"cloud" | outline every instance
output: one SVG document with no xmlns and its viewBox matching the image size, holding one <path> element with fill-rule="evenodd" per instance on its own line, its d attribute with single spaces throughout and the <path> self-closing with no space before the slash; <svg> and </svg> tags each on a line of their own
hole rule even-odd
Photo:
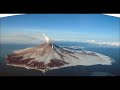
<svg viewBox="0 0 120 90">
<path fill-rule="evenodd" d="M 119 17 L 120 19 L 120 14 L 103 14 L 105 15 L 114 16 L 115 17 Z"/>
<path fill-rule="evenodd" d="M 0 42 L 17 42 L 20 43 L 18 42 L 23 43 L 38 43 L 46 41 L 45 40 L 41 32 L 37 33 L 29 32 L 11 32 L 13 33 L 9 33 L 5 34 L 7 33 L 2 33 L 0 37 Z M 100 45 L 115 46 L 120 46 L 120 42 L 105 42 L 93 40 L 83 40 L 85 41 L 81 41 L 82 42 L 91 43 Z M 72 38 L 63 38 L 65 39 L 61 38 L 62 39 L 56 38 L 50 38 L 51 40 L 56 41 L 70 41 L 74 42 L 72 41 L 76 42 L 80 42 L 80 40 L 80 39 L 76 37 L 77 38 L 70 37 Z"/>
<path fill-rule="evenodd" d="M 43 35 L 41 34 L 45 32 L 28 32 L 27 30 L 23 32 L 21 31 L 17 31 L 6 33 L 8 32 L 2 32 L 1 36 L 0 37 L 0 41 L 3 42 L 11 42 L 26 43 L 36 42 L 40 42 L 43 41 L 41 42 L 45 41 L 45 39 Z M 74 38 L 70 37 L 72 38 L 66 37 L 65 38 L 63 34 L 63 38 L 60 38 L 56 36 L 58 35 L 52 36 L 48 34 L 50 33 L 47 33 L 48 36 L 51 40 L 56 41 L 79 41 L 79 38 L 75 37 L 77 38 Z"/>
<path fill-rule="evenodd" d="M 10 33 L 2 33 L 0 37 L 0 42 L 5 42 L 5 43 L 9 42 L 20 43 L 36 43 L 45 41 L 45 40 L 42 34 L 40 33 L 32 33 L 28 32 L 30 33 L 26 32 L 12 32 Z"/>
<path fill-rule="evenodd" d="M 114 46 L 120 46 L 120 42 L 104 42 L 93 40 L 84 40 L 86 41 L 81 41 L 83 42 L 96 44 L 101 45 Z"/>
<path fill-rule="evenodd" d="M 0 14 L 0 18 L 5 17 L 18 15 L 24 15 L 22 14 Z"/>
<path fill-rule="evenodd" d="M 19 13 L 21 14 L 0 14 L 0 18 L 5 17 L 18 15 L 25 15 L 23 14 Z M 105 15 L 113 16 L 116 17 L 120 17 L 120 14 L 106 14 L 102 13 Z"/>
</svg>

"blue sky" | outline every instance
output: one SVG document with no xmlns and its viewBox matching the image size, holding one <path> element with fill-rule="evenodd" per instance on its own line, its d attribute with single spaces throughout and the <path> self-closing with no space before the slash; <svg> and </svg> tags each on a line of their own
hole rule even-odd
<svg viewBox="0 0 120 90">
<path fill-rule="evenodd" d="M 55 40 L 92 40 L 110 42 L 119 42 L 120 25 L 120 21 L 119 18 L 105 15 L 99 14 L 27 14 L 25 15 L 21 15 L 13 16 L 2 18 L 0 19 L 1 25 L 1 30 L 0 28 L 1 33 L 1 37 L 5 35 L 6 36 L 10 36 L 10 33 L 17 32 L 25 33 L 25 32 L 29 35 L 33 35 L 29 33 L 37 33 L 38 37 L 39 36 L 39 32 L 45 33 L 50 37 Z M 16 38 L 18 38 L 17 35 Z"/>
</svg>

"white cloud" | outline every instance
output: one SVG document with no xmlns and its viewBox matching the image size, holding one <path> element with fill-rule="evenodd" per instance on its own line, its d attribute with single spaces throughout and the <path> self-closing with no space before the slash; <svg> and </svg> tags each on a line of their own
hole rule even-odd
<svg viewBox="0 0 120 90">
<path fill-rule="evenodd" d="M 120 19 L 120 14 L 104 14 L 107 15 L 117 17 L 119 17 Z"/>
<path fill-rule="evenodd" d="M 95 43 L 97 42 L 94 40 L 87 40 L 84 42 Z"/>
<path fill-rule="evenodd" d="M 20 15 L 25 15 L 23 14 L 0 14 L 0 18 L 9 16 Z M 120 19 L 120 14 L 103 14 L 105 15 L 114 16 L 115 17 L 119 17 Z"/>
<path fill-rule="evenodd" d="M 81 41 L 83 42 L 96 44 L 101 45 L 102 45 L 115 46 L 120 46 L 120 42 L 104 42 L 93 40 L 84 40 L 86 41 Z"/>
<path fill-rule="evenodd" d="M 22 14 L 0 14 L 0 18 L 5 17 L 18 15 L 24 15 Z"/>
</svg>

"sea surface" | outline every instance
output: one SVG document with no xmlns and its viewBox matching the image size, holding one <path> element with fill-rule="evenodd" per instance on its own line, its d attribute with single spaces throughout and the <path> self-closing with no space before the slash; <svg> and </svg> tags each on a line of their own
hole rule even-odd
<svg viewBox="0 0 120 90">
<path fill-rule="evenodd" d="M 45 73 L 41 73 L 40 71 L 34 70 L 29 70 L 24 68 L 9 66 L 8 67 L 5 63 L 5 57 L 8 56 L 6 55 L 11 53 L 15 50 L 18 50 L 27 48 L 37 46 L 34 44 L 0 44 L 0 72 L 14 73 L 15 75 L 24 76 L 120 76 L 120 48 L 118 47 L 101 46 L 99 45 L 85 43 L 75 42 L 54 42 L 55 44 L 59 46 L 64 47 L 75 50 L 85 49 L 84 50 L 92 51 L 106 55 L 112 58 L 115 62 L 111 65 L 100 65 L 84 66 L 80 65 L 76 66 L 67 67 L 59 69 L 53 70 L 51 70 Z"/>
</svg>

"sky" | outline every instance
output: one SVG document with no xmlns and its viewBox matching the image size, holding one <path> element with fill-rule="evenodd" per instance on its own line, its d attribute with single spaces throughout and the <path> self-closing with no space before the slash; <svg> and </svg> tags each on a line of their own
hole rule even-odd
<svg viewBox="0 0 120 90">
<path fill-rule="evenodd" d="M 2 41 L 14 41 L 16 42 L 20 40 L 21 38 L 21 41 L 26 39 L 26 43 L 27 42 L 29 41 L 28 38 L 30 39 L 32 37 L 37 37 L 37 39 L 42 38 L 43 38 L 40 33 L 44 33 L 48 35 L 51 39 L 56 40 L 80 41 L 99 42 L 119 42 L 120 26 L 120 18 L 109 16 L 101 14 L 26 14 L 24 15 L 10 16 L 8 17 L 0 18 L 1 28 L 0 27 Z"/>
</svg>

